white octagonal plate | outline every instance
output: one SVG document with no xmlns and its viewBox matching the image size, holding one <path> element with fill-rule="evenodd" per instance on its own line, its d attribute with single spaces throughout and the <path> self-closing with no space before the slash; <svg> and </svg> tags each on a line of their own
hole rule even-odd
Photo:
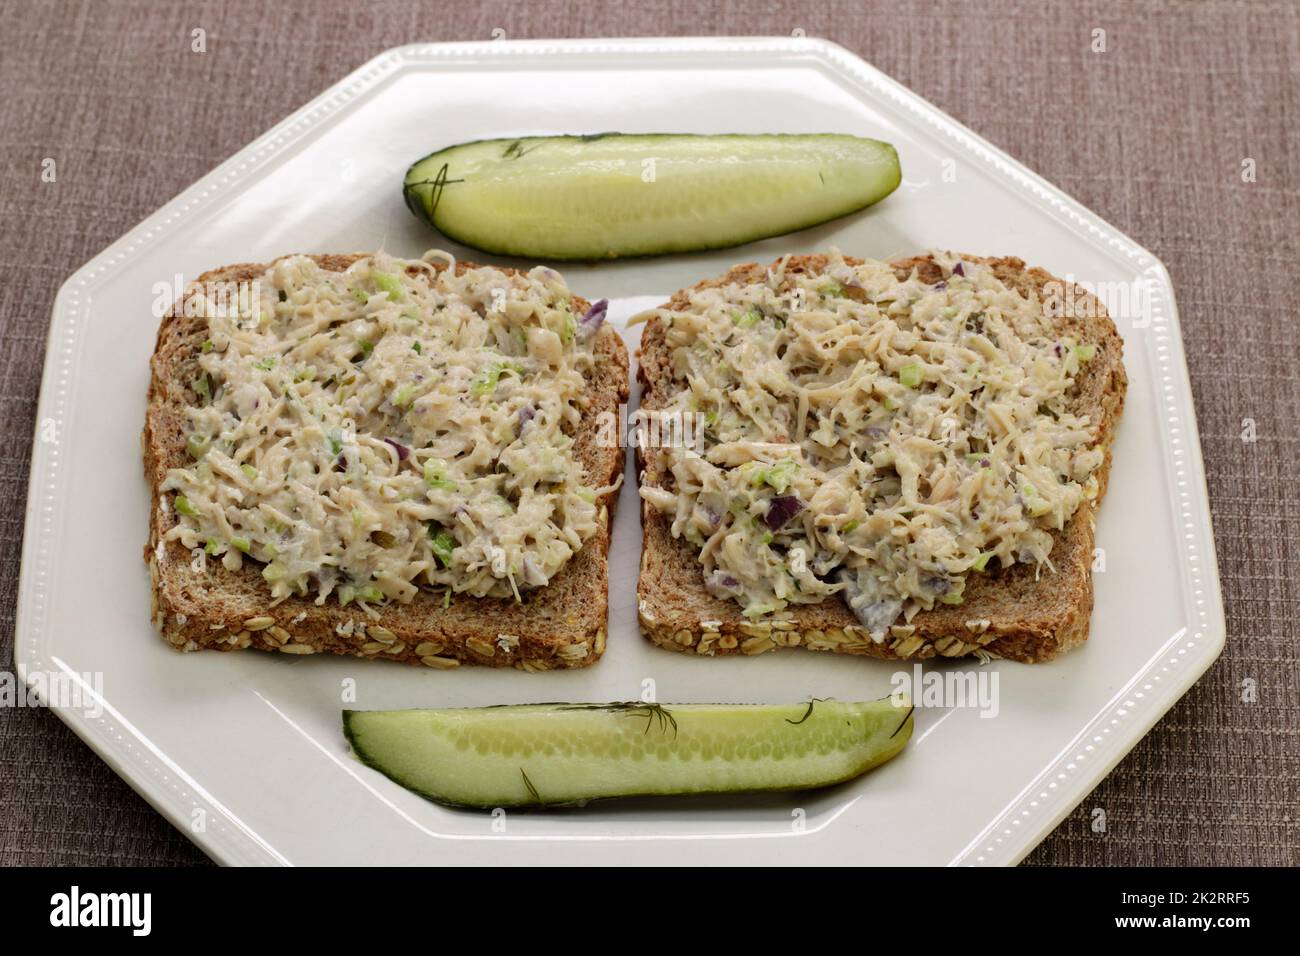
<svg viewBox="0 0 1300 956">
<path fill-rule="evenodd" d="M 788 38 L 516 42 L 401 47 L 376 58 L 227 161 L 70 277 L 55 300 L 33 457 L 16 636 L 16 663 L 27 681 L 84 680 L 94 694 L 90 708 L 52 700 L 60 717 L 157 808 L 218 861 L 243 864 L 823 863 L 1004 864 L 1017 862 L 1077 804 L 1215 659 L 1225 637 L 1200 454 L 1172 289 L 1162 264 L 1121 233 L 916 96 L 832 43 Z M 149 500 L 138 451 L 159 284 L 231 262 L 265 261 L 284 253 L 386 249 L 409 257 L 440 243 L 403 208 L 399 182 L 410 161 L 444 144 L 505 134 L 611 131 L 848 132 L 892 141 L 901 156 L 905 182 L 886 202 L 848 219 L 736 250 L 566 268 L 571 287 L 588 298 L 609 297 L 616 321 L 734 263 L 838 246 L 847 253 L 885 258 L 939 247 L 986 255 L 1010 254 L 1097 287 L 1121 326 L 1131 384 L 1097 542 L 1104 553 L 1089 644 L 1047 665 L 994 662 L 981 670 L 999 683 L 997 716 L 972 708 L 923 707 L 911 746 L 897 760 L 857 781 L 822 792 L 741 800 L 643 801 L 499 818 L 441 808 L 402 790 L 352 759 L 340 731 L 341 689 L 354 678 L 358 707 L 458 706 L 508 702 L 637 699 L 652 680 L 660 701 L 781 701 L 830 696 L 855 700 L 888 694 L 897 664 L 794 651 L 741 659 L 703 660 L 654 649 L 637 634 L 633 596 L 640 538 L 633 489 L 625 488 L 614 534 L 608 651 L 593 669 L 539 675 L 468 668 L 446 673 L 374 662 L 247 653 L 175 654 L 150 629 L 148 577 L 141 556 Z"/>
</svg>

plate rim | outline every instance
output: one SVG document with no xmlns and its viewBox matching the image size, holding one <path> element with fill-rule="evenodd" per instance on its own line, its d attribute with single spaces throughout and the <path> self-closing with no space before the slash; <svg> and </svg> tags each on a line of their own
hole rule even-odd
<svg viewBox="0 0 1300 956">
<path fill-rule="evenodd" d="M 450 59 L 499 61 L 561 55 L 662 56 L 706 52 L 745 59 L 762 54 L 804 54 L 859 91 L 886 97 L 969 154 L 1009 185 L 1025 190 L 1062 225 L 1083 232 L 1132 266 L 1146 283 L 1152 311 L 1148 332 L 1166 465 L 1182 487 L 1173 505 L 1175 524 L 1188 545 L 1182 557 L 1188 626 L 1170 636 L 1165 645 L 1031 782 L 949 864 L 1016 864 L 1033 850 L 1096 786 L 1216 660 L 1226 643 L 1226 627 L 1198 427 L 1171 278 L 1158 258 L 1046 180 L 852 52 L 826 39 L 792 36 L 513 40 L 409 44 L 392 47 L 373 57 L 215 167 L 72 273 L 59 289 L 53 303 L 33 439 L 15 622 L 14 659 L 17 676 L 27 684 L 31 673 L 61 666 L 56 654 L 43 661 L 37 645 L 49 632 L 43 627 L 52 544 L 59 529 L 57 493 L 63 481 L 56 442 L 40 441 L 46 421 L 67 430 L 72 419 L 69 376 L 81 338 L 82 302 L 114 265 L 149 245 L 177 220 L 214 200 L 277 153 L 409 68 Z M 93 719 L 73 707 L 50 707 L 84 742 L 156 810 L 216 861 L 223 864 L 288 864 L 269 841 L 249 829 L 101 700 L 103 715 Z M 188 816 L 197 796 L 207 802 L 215 818 L 204 832 L 194 832 Z M 1133 690 L 1155 677 L 1161 681 L 1157 694 Z M 1102 737 L 1107 722 L 1125 727 L 1123 736 Z M 1170 418 L 1179 423 L 1179 434 L 1169 434 Z M 571 863 L 582 855 L 575 842 Z"/>
</svg>

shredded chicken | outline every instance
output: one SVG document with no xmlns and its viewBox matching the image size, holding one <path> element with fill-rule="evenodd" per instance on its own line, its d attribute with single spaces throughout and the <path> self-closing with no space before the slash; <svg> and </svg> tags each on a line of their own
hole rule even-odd
<svg viewBox="0 0 1300 956">
<path fill-rule="evenodd" d="M 381 253 L 359 260 L 344 272 L 327 271 L 305 256 L 276 262 L 238 301 L 220 299 L 197 287 L 189 291 L 185 309 L 207 321 L 208 335 L 198 354 L 197 404 L 185 409 L 193 464 L 169 471 L 163 489 L 174 492 L 179 523 L 167 534 L 237 570 L 246 556 L 261 562 L 273 599 L 313 593 L 319 605 L 333 592 L 343 604 L 411 600 L 421 587 L 480 596 L 510 597 L 547 583 L 598 529 L 597 490 L 587 486 L 570 437 L 581 416 L 596 322 L 573 314 L 570 294 L 559 274 L 543 267 L 514 276 L 493 268 L 436 271 L 428 262 L 441 252 L 410 262 Z"/>
<path fill-rule="evenodd" d="M 677 390 L 669 406 L 656 412 L 663 420 L 694 419 L 703 443 L 664 443 L 652 450 L 657 487 L 649 483 L 640 493 L 649 504 L 672 518 L 672 533 L 697 545 L 708 591 L 738 601 L 752 618 L 840 594 L 878 642 L 892 625 L 938 603 L 961 604 L 967 575 L 1021 562 L 1048 564 L 1053 529 L 1061 528 L 1098 486 L 1093 473 L 1105 458 L 1090 420 L 1067 412 L 1068 397 L 1081 364 L 1092 358 L 1092 348 L 1058 336 L 1040 302 L 1009 289 L 987 266 L 936 254 L 945 278 L 931 286 L 914 273 L 900 280 L 885 261 L 852 266 L 833 252 L 826 272 L 815 276 L 773 269 L 763 282 L 696 290 L 684 310 L 660 310 Z"/>
</svg>

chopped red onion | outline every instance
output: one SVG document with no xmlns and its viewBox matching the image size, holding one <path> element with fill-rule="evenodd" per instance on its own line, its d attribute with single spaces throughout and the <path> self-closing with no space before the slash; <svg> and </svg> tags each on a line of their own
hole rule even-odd
<svg viewBox="0 0 1300 956">
<path fill-rule="evenodd" d="M 400 462 L 408 459 L 411 450 L 406 446 L 390 438 L 384 438 L 383 441 L 393 447 L 396 451 Z"/>
<path fill-rule="evenodd" d="M 768 510 L 764 518 L 765 523 L 769 530 L 776 531 L 782 527 L 805 508 L 804 504 L 795 496 L 787 495 L 774 497 L 770 500 Z"/>
<path fill-rule="evenodd" d="M 743 593 L 740 583 L 736 578 L 720 570 L 715 570 L 705 581 L 706 590 L 713 596 L 724 599 L 736 597 Z"/>
<path fill-rule="evenodd" d="M 585 338 L 595 333 L 605 321 L 608 308 L 608 299 L 601 299 L 591 305 L 581 317 L 579 325 L 580 335 Z"/>
</svg>

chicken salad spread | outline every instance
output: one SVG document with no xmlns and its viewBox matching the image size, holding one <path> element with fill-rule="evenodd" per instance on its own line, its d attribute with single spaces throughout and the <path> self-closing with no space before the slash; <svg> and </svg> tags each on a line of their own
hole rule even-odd
<svg viewBox="0 0 1300 956">
<path fill-rule="evenodd" d="M 193 403 L 186 408 L 188 465 L 168 470 L 162 490 L 171 492 L 178 523 L 165 535 L 235 571 L 254 558 L 276 602 L 295 595 L 367 606 L 388 600 L 408 602 L 421 590 L 518 599 L 521 591 L 546 585 L 599 528 L 598 497 L 608 490 L 589 486 L 572 437 L 584 410 L 594 340 L 604 318 L 603 302 L 578 313 L 561 275 L 546 267 L 513 274 L 489 267 L 457 271 L 453 257 L 438 251 L 407 261 L 381 252 L 334 272 L 301 255 L 278 260 L 243 294 L 230 302 L 196 289 L 186 295 L 185 312 L 207 321 L 207 337 L 199 348 Z"/>
<path fill-rule="evenodd" d="M 877 642 L 895 625 L 939 604 L 961 604 L 968 575 L 1022 562 L 1051 567 L 1052 533 L 1098 492 L 1097 470 L 1105 459 L 1095 423 L 1070 411 L 1068 397 L 1082 365 L 1094 358 L 1095 347 L 1061 336 L 1037 299 L 1008 288 L 987 265 L 935 253 L 944 278 L 932 285 L 912 273 L 900 279 L 887 262 L 848 263 L 835 251 L 821 273 L 786 272 L 783 259 L 759 281 L 693 289 L 685 308 L 660 310 L 675 392 L 654 415 L 699 420 L 695 443 L 669 442 L 644 450 L 654 463 L 640 493 L 648 504 L 671 519 L 671 533 L 698 548 L 706 587 L 716 597 L 736 600 L 749 618 L 783 614 L 790 605 L 817 603 L 838 593 Z"/>
</svg>

